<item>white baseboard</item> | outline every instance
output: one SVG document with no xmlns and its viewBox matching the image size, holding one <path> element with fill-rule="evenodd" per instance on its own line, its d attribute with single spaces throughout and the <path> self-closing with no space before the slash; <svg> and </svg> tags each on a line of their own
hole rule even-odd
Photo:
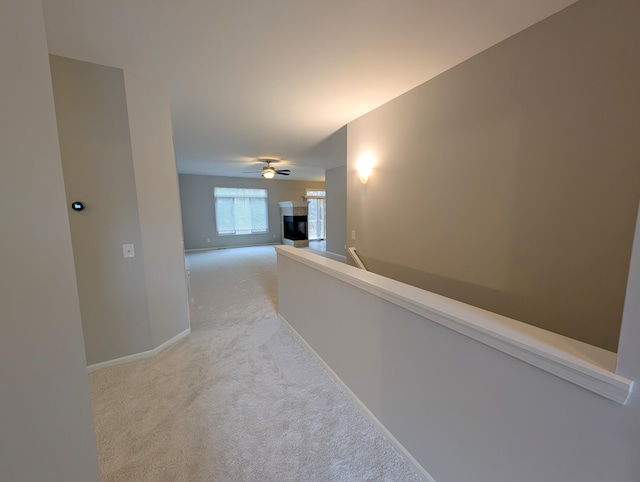
<svg viewBox="0 0 640 482">
<path fill-rule="evenodd" d="M 280 245 L 282 243 L 279 241 L 277 242 L 273 242 L 257 244 L 245 244 L 241 245 L 221 246 L 215 246 L 200 248 L 196 248 L 184 249 L 185 253 L 189 253 L 194 252 L 216 250 L 227 249 L 249 247 L 274 246 Z"/>
<path fill-rule="evenodd" d="M 298 338 L 305 348 L 309 350 L 312 354 L 341 387 L 345 392 L 378 430 L 389 442 L 426 482 L 436 482 L 435 480 L 410 453 L 389 431 L 366 406 L 351 390 L 319 355 L 304 339 L 280 313 L 278 316 L 288 329 Z"/>
<path fill-rule="evenodd" d="M 189 335 L 192 329 L 188 328 L 182 332 L 158 346 L 152 350 L 147 351 L 134 354 L 107 361 L 94 364 L 88 366 L 87 369 L 89 373 L 97 370 L 135 361 L 151 357 L 157 355 L 165 349 Z"/>
</svg>

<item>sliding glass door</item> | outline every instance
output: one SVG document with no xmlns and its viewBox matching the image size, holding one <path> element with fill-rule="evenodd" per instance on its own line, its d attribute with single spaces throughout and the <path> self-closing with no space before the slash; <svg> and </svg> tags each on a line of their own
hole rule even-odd
<svg viewBox="0 0 640 482">
<path fill-rule="evenodd" d="M 308 207 L 308 239 L 311 241 L 326 239 L 326 233 L 325 229 L 326 223 L 326 219 L 325 215 L 326 209 L 326 195 L 324 190 L 316 190 L 306 189 L 306 198 L 309 204 Z"/>
</svg>

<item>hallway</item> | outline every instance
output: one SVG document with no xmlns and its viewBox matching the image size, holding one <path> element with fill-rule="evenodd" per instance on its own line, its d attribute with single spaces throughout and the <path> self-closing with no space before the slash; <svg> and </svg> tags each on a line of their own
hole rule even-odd
<svg viewBox="0 0 640 482">
<path fill-rule="evenodd" d="M 191 336 L 152 358 L 95 372 L 90 375 L 95 422 L 103 480 L 168 481 L 358 481 L 364 480 L 415 481 L 420 479 L 390 445 L 373 427 L 312 356 L 284 326 L 277 316 L 276 254 L 272 246 L 190 252 L 186 256 L 190 279 Z"/>
</svg>

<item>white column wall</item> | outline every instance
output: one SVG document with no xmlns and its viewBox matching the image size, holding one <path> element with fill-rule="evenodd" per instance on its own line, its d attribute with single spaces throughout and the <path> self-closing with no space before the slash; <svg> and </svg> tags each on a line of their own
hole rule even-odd
<svg viewBox="0 0 640 482">
<path fill-rule="evenodd" d="M 637 482 L 640 472 L 640 397 L 635 389 L 625 405 L 618 404 L 402 308 L 384 299 L 285 256 L 278 255 L 279 313 L 302 337 L 372 413 L 437 481 L 512 482 L 600 482 L 606 480 L 621 482 Z M 629 363 L 625 375 L 634 380 L 640 379 L 640 366 Z M 640 340 L 628 340 L 636 349 Z M 356 276 L 377 276 L 359 271 Z"/>
<path fill-rule="evenodd" d="M 41 2 L 37 0 L 6 0 L 0 5 L 0 107 L 0 297 L 0 481 L 90 482 L 99 480 L 96 444 L 93 428 L 78 299 L 53 99 Z"/>
<path fill-rule="evenodd" d="M 189 329 L 188 297 L 186 284 L 180 204 L 171 119 L 170 104 L 166 88 L 128 71 L 124 71 L 126 97 L 141 237 L 144 254 L 144 263 L 152 343 L 154 348 Z"/>
</svg>

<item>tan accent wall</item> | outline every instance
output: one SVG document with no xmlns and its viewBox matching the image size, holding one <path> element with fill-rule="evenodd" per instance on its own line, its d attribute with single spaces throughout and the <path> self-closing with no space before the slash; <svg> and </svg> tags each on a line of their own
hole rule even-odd
<svg viewBox="0 0 640 482">
<path fill-rule="evenodd" d="M 364 262 L 374 271 L 615 352 L 617 346 L 640 188 L 640 31 L 640 3 L 626 0 L 580 2 L 514 36 L 349 124 L 348 128 L 347 233 Z M 363 151 L 373 151 L 378 161 L 367 185 L 360 184 L 356 171 L 357 160 Z"/>
</svg>

